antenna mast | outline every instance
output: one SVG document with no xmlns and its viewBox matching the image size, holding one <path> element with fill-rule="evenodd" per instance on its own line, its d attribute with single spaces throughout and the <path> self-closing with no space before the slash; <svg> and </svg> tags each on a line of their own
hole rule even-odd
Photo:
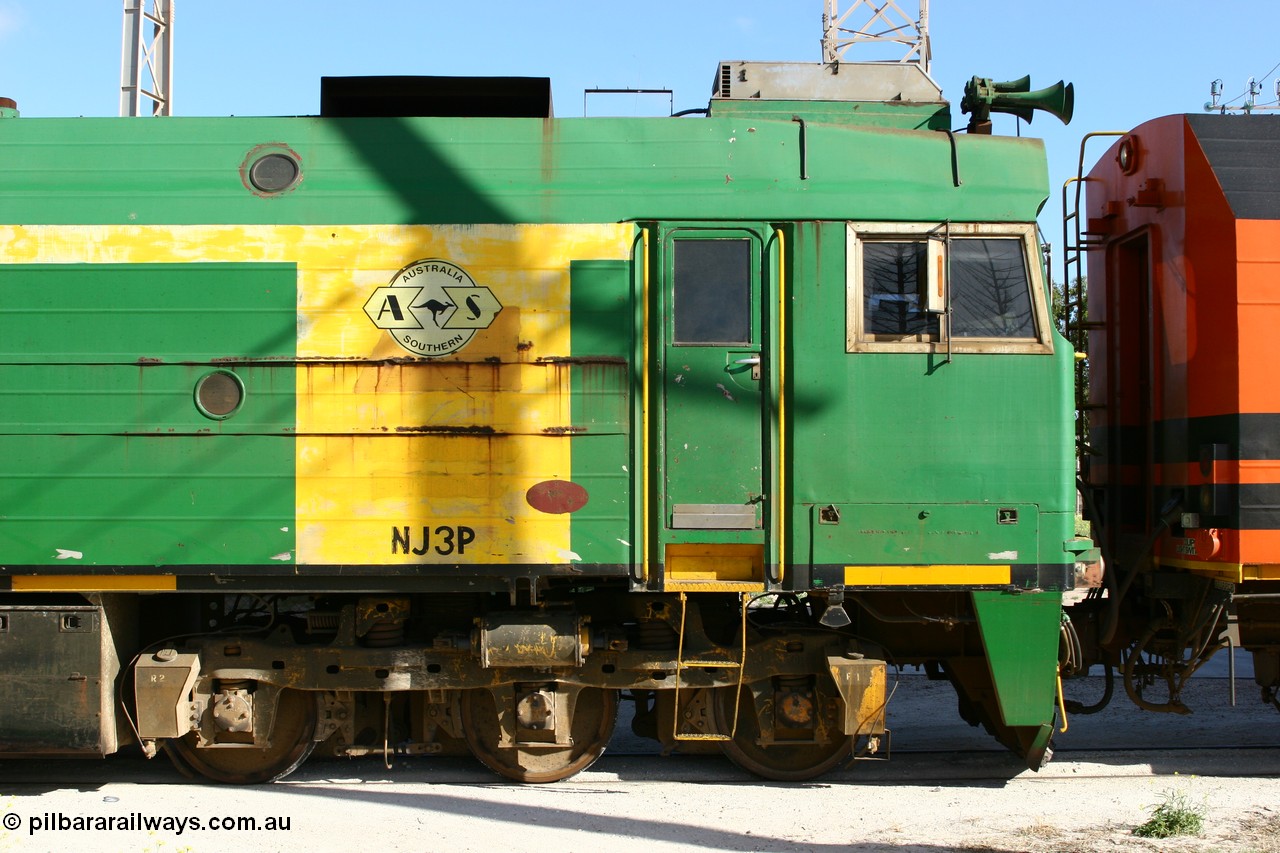
<svg viewBox="0 0 1280 853">
<path fill-rule="evenodd" d="M 890 43 L 906 47 L 906 54 L 898 61 L 903 63 L 916 62 L 928 76 L 930 72 L 931 48 L 928 32 L 928 0 L 918 0 L 919 19 L 912 19 L 903 11 L 895 0 L 855 0 L 842 12 L 838 11 L 839 0 L 825 0 L 825 12 L 823 18 L 824 33 L 822 39 L 823 61 L 827 63 L 839 63 L 852 45 L 870 43 Z"/>
<path fill-rule="evenodd" d="M 124 16 L 122 50 L 120 116 L 141 116 L 141 100 L 145 98 L 151 101 L 150 114 L 154 116 L 168 116 L 172 114 L 172 87 L 173 55 L 172 51 L 174 0 L 123 0 Z M 149 21 L 152 26 L 150 40 L 144 38 L 144 27 Z"/>
</svg>

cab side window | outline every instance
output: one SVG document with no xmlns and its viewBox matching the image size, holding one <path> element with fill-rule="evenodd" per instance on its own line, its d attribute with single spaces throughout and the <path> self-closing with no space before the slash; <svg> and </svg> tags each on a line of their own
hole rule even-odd
<svg viewBox="0 0 1280 853">
<path fill-rule="evenodd" d="M 1033 225 L 953 223 L 852 223 L 848 224 L 846 316 L 847 351 L 949 352 L 1052 352 L 1053 342 Z"/>
<path fill-rule="evenodd" d="M 923 340 L 938 334 L 938 317 L 926 312 L 922 297 L 926 283 L 926 267 L 925 246 L 924 242 L 866 242 L 863 248 L 863 295 L 866 332 L 878 336 L 914 337 Z"/>
<path fill-rule="evenodd" d="M 977 338 L 1034 338 L 1036 330 L 1030 290 L 1021 242 L 1013 239 L 965 239 L 952 240 L 950 265 L 951 283 L 951 333 L 954 337 Z"/>
</svg>

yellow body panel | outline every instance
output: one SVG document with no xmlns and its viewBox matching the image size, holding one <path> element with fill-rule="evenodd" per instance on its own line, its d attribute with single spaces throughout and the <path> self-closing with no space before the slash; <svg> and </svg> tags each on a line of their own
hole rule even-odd
<svg viewBox="0 0 1280 853">
<path fill-rule="evenodd" d="M 763 586 L 763 569 L 764 547 L 758 544 L 669 543 L 665 547 L 665 564 L 666 588 L 672 589 L 671 582 L 688 581 L 750 581 Z"/>
</svg>

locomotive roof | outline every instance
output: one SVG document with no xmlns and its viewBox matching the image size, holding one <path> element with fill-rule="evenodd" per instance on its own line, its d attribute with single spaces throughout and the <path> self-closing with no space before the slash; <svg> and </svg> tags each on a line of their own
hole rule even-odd
<svg viewBox="0 0 1280 853">
<path fill-rule="evenodd" d="M 262 117 L 133 119 L 109 118 L 17 118 L 0 120 L 0 223 L 26 224 L 395 223 L 609 222 L 642 219 L 861 219 L 877 221 L 1032 221 L 1047 194 L 1047 171 L 1042 141 L 817 121 L 804 128 L 785 116 L 740 115 L 703 118 L 386 118 Z M 292 190 L 261 199 L 245 181 L 249 163 L 269 150 L 293 154 L 301 174 Z"/>
<path fill-rule="evenodd" d="M 1241 219 L 1280 219 L 1280 119 L 1268 116 L 1188 114 L 1186 119 L 1214 173 L 1235 216 Z"/>
</svg>

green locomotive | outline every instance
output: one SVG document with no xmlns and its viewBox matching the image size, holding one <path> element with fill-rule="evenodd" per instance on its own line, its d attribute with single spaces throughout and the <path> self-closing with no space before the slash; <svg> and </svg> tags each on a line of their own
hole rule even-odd
<svg viewBox="0 0 1280 853">
<path fill-rule="evenodd" d="M 343 755 L 470 751 L 500 774 L 522 781 L 555 781 L 589 766 L 610 740 L 620 697 L 635 702 L 634 729 L 676 749 L 716 749 L 770 779 L 807 779 L 881 743 L 892 668 L 915 664 L 955 684 L 962 715 L 1039 767 L 1053 729 L 1062 600 L 1084 542 L 1073 537 L 1072 349 L 1055 331 L 1034 221 L 1048 188 L 1040 141 L 951 132 L 951 109 L 929 77 L 912 64 L 722 64 L 705 118 L 552 119 L 546 80 L 326 79 L 321 117 L 23 120 L 11 108 L 0 126 L 0 390 L 0 661 L 16 695 L 0 709 L 0 755 L 108 754 L 135 740 L 217 781 L 259 783 L 290 772 L 316 747 Z M 979 113 L 1009 96 L 975 86 Z"/>
</svg>

